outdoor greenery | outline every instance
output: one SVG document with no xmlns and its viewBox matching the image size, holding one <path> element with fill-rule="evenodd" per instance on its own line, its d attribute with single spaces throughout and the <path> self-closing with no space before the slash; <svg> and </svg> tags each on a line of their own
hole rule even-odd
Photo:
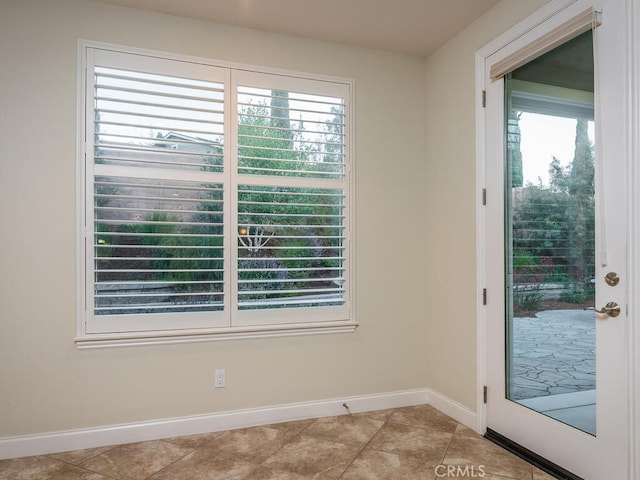
<svg viewBox="0 0 640 480">
<path fill-rule="evenodd" d="M 311 293 L 336 291 L 335 279 L 340 277 L 342 243 L 342 192 L 328 189 L 301 187 L 280 187 L 253 185 L 240 185 L 238 193 L 239 256 L 240 308 L 251 308 L 250 301 L 299 297 L 304 289 Z M 239 117 L 239 173 L 299 177 L 336 176 L 342 174 L 342 117 L 336 107 L 332 108 L 333 119 L 323 125 L 324 131 L 309 135 L 302 120 L 292 123 L 288 92 L 272 91 L 269 106 L 258 103 L 242 106 Z M 319 128 L 314 123 L 309 130 Z"/>
<path fill-rule="evenodd" d="M 595 240 L 594 163 L 593 147 L 588 138 L 588 122 L 584 118 L 576 121 L 575 152 L 572 162 L 563 168 L 558 159 L 554 157 L 549 166 L 550 181 L 548 186 L 528 184 L 513 190 L 512 223 L 514 310 L 522 312 L 537 311 L 544 300 L 542 289 L 545 284 L 561 284 L 565 287 L 558 300 L 578 304 L 593 299 L 594 257 Z"/>
<path fill-rule="evenodd" d="M 117 308 L 127 306 L 130 301 L 123 294 L 99 295 L 107 283 L 124 288 L 128 283 L 144 290 L 135 298 L 138 310 L 127 310 L 132 314 L 157 310 L 158 301 L 175 305 L 211 304 L 207 309 L 220 309 L 223 296 L 223 196 L 221 184 L 187 184 L 175 181 L 122 181 L 106 177 L 96 180 L 95 192 L 96 268 L 96 305 L 110 309 L 100 313 L 123 313 Z M 261 185 L 254 178 L 251 183 L 238 185 L 237 209 L 239 302 L 241 308 L 252 308 L 251 302 L 301 297 L 321 293 L 328 294 L 340 292 L 343 260 L 343 193 L 341 189 L 304 186 L 279 186 Z M 330 112 L 321 114 L 330 119 L 306 127 L 302 119 L 292 122 L 289 92 L 271 91 L 269 105 L 261 101 L 239 105 L 238 128 L 238 173 L 245 175 L 338 178 L 343 174 L 343 124 L 341 107 L 333 106 Z M 206 145 L 206 141 L 196 139 L 202 146 L 202 172 L 221 172 L 222 145 Z M 150 132 L 153 148 L 167 151 L 169 155 L 180 156 L 180 151 L 172 151 L 172 143 L 162 132 Z M 334 300 L 335 304 L 343 302 L 339 294 Z M 154 289 L 159 293 L 145 294 Z"/>
</svg>

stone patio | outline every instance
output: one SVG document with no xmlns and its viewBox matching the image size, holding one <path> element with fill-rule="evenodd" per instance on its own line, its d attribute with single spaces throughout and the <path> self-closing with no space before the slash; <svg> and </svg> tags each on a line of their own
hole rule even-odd
<svg viewBox="0 0 640 480">
<path fill-rule="evenodd" d="M 549 310 L 538 312 L 535 317 L 519 317 L 513 319 L 513 346 L 511 400 L 520 400 L 545 396 L 595 390 L 595 313 L 591 310 Z"/>
</svg>

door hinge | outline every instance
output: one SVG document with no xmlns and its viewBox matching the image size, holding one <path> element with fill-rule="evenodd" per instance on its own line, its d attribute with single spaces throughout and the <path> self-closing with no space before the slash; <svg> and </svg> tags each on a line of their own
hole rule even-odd
<svg viewBox="0 0 640 480">
<path fill-rule="evenodd" d="M 486 404 L 487 402 L 488 394 L 488 390 L 487 386 L 483 386 L 483 403 Z"/>
<path fill-rule="evenodd" d="M 482 107 L 485 108 L 486 106 L 486 90 L 482 90 Z"/>
<path fill-rule="evenodd" d="M 482 296 L 483 305 L 487 306 L 487 289 L 483 287 Z"/>
<path fill-rule="evenodd" d="M 486 206 L 487 202 L 487 193 L 486 188 L 483 188 L 482 191 L 482 205 L 485 206 Z"/>
</svg>

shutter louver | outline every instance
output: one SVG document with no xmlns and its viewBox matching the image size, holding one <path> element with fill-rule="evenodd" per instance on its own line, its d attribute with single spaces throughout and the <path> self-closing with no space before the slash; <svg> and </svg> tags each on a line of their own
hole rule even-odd
<svg viewBox="0 0 640 480">
<path fill-rule="evenodd" d="M 319 78 L 217 66 L 201 59 L 170 57 L 149 51 L 123 52 L 111 46 L 87 47 L 83 66 L 85 74 L 81 188 L 86 200 L 82 209 L 84 288 L 80 341 L 134 344 L 152 339 L 152 343 L 215 336 L 235 336 L 353 330 L 350 271 L 350 164 L 348 143 L 350 122 L 350 81 L 342 79 Z"/>
<path fill-rule="evenodd" d="M 343 178 L 345 162 L 344 137 L 345 116 L 343 99 L 276 90 L 272 91 L 262 89 L 239 86 L 238 91 L 238 174 L 271 175 L 314 178 Z"/>
<path fill-rule="evenodd" d="M 153 180 L 142 178 L 96 177 L 95 184 L 95 297 L 94 314 L 100 315 L 202 311 L 214 311 L 223 309 L 224 286 L 223 281 L 223 243 L 222 185 L 208 185 L 197 182 Z"/>
<path fill-rule="evenodd" d="M 308 307 L 339 307 L 345 304 L 345 283 L 347 258 L 345 193 L 346 189 L 345 100 L 341 98 L 239 85 L 238 90 L 238 185 L 237 189 L 238 263 L 238 282 L 237 301 L 239 310 L 274 309 Z"/>
<path fill-rule="evenodd" d="M 183 77 L 162 75 L 121 68 L 94 66 L 93 126 L 94 153 L 93 260 L 93 312 L 96 317 L 222 311 L 224 307 L 224 188 L 222 184 L 224 131 L 224 84 Z"/>
<path fill-rule="evenodd" d="M 261 187 L 240 185 L 238 195 L 238 233 L 239 237 L 238 278 L 238 305 L 240 309 L 309 306 L 340 305 L 344 302 L 344 278 L 345 242 L 343 226 L 343 194 L 341 190 L 289 187 Z"/>
<path fill-rule="evenodd" d="M 223 85 L 218 83 L 164 76 L 111 68 L 95 67 L 95 160 L 96 164 L 179 169 L 193 171 L 221 172 L 223 161 Z"/>
</svg>

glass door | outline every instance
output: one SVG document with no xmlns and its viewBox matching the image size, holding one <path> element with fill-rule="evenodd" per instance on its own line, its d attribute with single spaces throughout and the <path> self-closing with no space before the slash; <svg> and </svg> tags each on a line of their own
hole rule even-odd
<svg viewBox="0 0 640 480">
<path fill-rule="evenodd" d="M 505 284 L 507 338 L 505 384 L 508 399 L 591 434 L 596 434 L 595 270 L 595 237 L 594 84 L 592 31 L 588 31 L 558 48 L 515 70 L 506 76 L 505 131 L 507 157 L 505 183 L 505 242 L 506 260 Z"/>
<path fill-rule="evenodd" d="M 487 428 L 583 479 L 628 478 L 627 424 L 627 277 L 627 180 L 624 65 L 619 56 L 610 53 L 624 50 L 624 11 L 619 0 L 604 0 L 602 24 L 593 31 L 587 28 L 567 36 L 540 55 L 509 69 L 503 67 L 519 51 L 535 51 L 544 39 L 560 31 L 593 7 L 589 2 L 576 0 L 486 59 L 485 68 L 486 107 L 483 111 L 485 129 L 483 182 L 486 189 L 486 205 L 483 209 L 484 274 L 486 291 L 484 338 L 487 396 L 485 412 Z"/>
</svg>

